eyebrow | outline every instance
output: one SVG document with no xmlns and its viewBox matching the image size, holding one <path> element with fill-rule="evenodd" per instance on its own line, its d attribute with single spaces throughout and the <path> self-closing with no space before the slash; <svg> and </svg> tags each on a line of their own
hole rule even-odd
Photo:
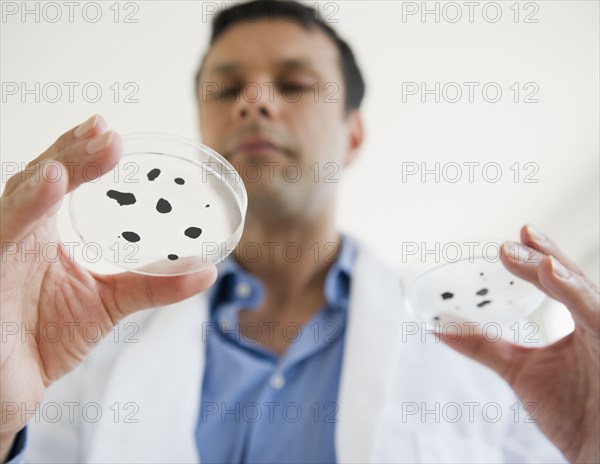
<svg viewBox="0 0 600 464">
<path fill-rule="evenodd" d="M 278 62 L 277 67 L 283 70 L 289 70 L 308 69 L 314 71 L 310 64 L 309 60 L 297 59 L 286 59 Z M 242 69 L 241 65 L 237 63 L 224 63 L 215 66 L 208 71 L 212 74 L 221 74 L 225 75 L 232 74 Z"/>
<path fill-rule="evenodd" d="M 225 64 L 221 64 L 214 67 L 210 69 L 210 73 L 213 74 L 229 74 L 233 73 L 241 68 L 239 64 L 233 64 L 227 63 Z"/>
</svg>

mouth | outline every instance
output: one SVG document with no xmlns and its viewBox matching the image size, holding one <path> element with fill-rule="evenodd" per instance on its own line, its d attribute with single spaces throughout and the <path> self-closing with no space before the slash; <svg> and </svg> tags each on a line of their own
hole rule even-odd
<svg viewBox="0 0 600 464">
<path fill-rule="evenodd" d="M 241 157 L 260 156 L 287 155 L 288 151 L 273 140 L 262 136 L 253 136 L 241 138 L 230 152 L 231 157 L 237 156 Z"/>
</svg>

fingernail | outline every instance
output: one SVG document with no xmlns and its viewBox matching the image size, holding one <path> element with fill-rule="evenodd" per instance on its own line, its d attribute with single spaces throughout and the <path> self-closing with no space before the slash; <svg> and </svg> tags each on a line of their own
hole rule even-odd
<svg viewBox="0 0 600 464">
<path fill-rule="evenodd" d="M 98 117 L 97 113 L 78 126 L 75 130 L 73 135 L 77 138 L 80 138 L 89 133 L 94 126 L 97 123 Z"/>
<path fill-rule="evenodd" d="M 530 256 L 530 251 L 517 242 L 504 242 L 503 246 L 505 254 L 512 260 L 516 262 L 527 262 L 531 259 Z"/>
<path fill-rule="evenodd" d="M 551 268 L 553 273 L 558 277 L 562 279 L 566 279 L 570 278 L 571 274 L 569 270 L 566 268 L 557 260 L 552 256 L 550 256 Z"/>
<path fill-rule="evenodd" d="M 538 230 L 534 227 L 530 225 L 527 225 L 526 228 L 527 232 L 531 239 L 536 242 L 541 243 L 545 241 L 545 236 Z"/>
<path fill-rule="evenodd" d="M 93 154 L 98 152 L 102 150 L 108 146 L 112 138 L 112 131 L 109 131 L 96 137 L 89 141 L 86 146 L 86 150 L 88 154 Z"/>
</svg>

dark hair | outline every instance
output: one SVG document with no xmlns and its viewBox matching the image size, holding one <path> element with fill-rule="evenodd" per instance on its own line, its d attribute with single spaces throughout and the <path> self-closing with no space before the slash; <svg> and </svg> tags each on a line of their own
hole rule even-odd
<svg viewBox="0 0 600 464">
<path fill-rule="evenodd" d="M 365 84 L 360 70 L 350 47 L 320 16 L 318 11 L 295 1 L 259 0 L 242 3 L 221 11 L 213 18 L 210 45 L 214 43 L 227 29 L 236 24 L 244 22 L 255 22 L 266 19 L 272 20 L 279 19 L 298 23 L 307 30 L 316 27 L 333 40 L 340 54 L 342 75 L 345 83 L 345 109 L 348 111 L 359 108 L 365 93 Z M 197 88 L 202 70 L 203 60 L 196 74 L 195 81 Z"/>
</svg>

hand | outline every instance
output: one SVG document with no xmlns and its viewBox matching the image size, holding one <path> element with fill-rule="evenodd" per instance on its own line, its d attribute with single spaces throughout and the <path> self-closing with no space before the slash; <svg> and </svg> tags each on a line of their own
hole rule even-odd
<svg viewBox="0 0 600 464">
<path fill-rule="evenodd" d="M 567 306 L 575 322 L 575 331 L 552 345 L 541 348 L 527 348 L 502 340 L 493 343 L 480 333 L 456 338 L 453 333 L 449 338 L 440 333 L 441 339 L 458 351 L 492 368 L 508 382 L 523 403 L 533 402 L 538 408 L 536 416 L 539 428 L 562 452 L 570 462 L 588 463 L 600 461 L 600 313 L 598 289 L 569 258 L 549 239 L 528 225 L 521 229 L 521 240 L 526 246 L 507 241 L 501 249 L 501 259 L 506 268 L 515 275 L 532 283 L 545 293 Z"/>
<path fill-rule="evenodd" d="M 187 298 L 209 287 L 217 277 L 215 268 L 185 276 L 154 277 L 128 273 L 104 276 L 88 271 L 71 260 L 58 235 L 55 215 L 65 194 L 78 187 L 93 170 L 85 170 L 87 163 L 94 162 L 105 174 L 119 160 L 121 153 L 121 138 L 116 132 L 107 131 L 105 120 L 96 115 L 77 127 L 65 133 L 46 151 L 28 165 L 26 170 L 11 177 L 0 200 L 0 240 L 2 247 L 2 267 L 0 273 L 0 293 L 2 334 L 0 364 L 2 419 L 0 426 L 0 463 L 5 460 L 16 434 L 25 424 L 22 420 L 22 410 L 32 411 L 41 402 L 46 388 L 81 362 L 95 344 L 82 334 L 82 328 L 92 323 L 106 335 L 120 319 L 140 309 L 168 304 Z M 60 252 L 60 259 L 49 263 L 39 252 L 54 243 Z M 61 331 L 65 335 L 57 340 L 44 337 L 44 329 L 51 326 L 74 329 Z M 8 335 L 4 330 L 9 327 L 18 327 L 18 334 Z M 5 414 L 7 405 L 18 410 L 13 414 Z M 30 253 L 21 253 L 22 248 Z"/>
</svg>

